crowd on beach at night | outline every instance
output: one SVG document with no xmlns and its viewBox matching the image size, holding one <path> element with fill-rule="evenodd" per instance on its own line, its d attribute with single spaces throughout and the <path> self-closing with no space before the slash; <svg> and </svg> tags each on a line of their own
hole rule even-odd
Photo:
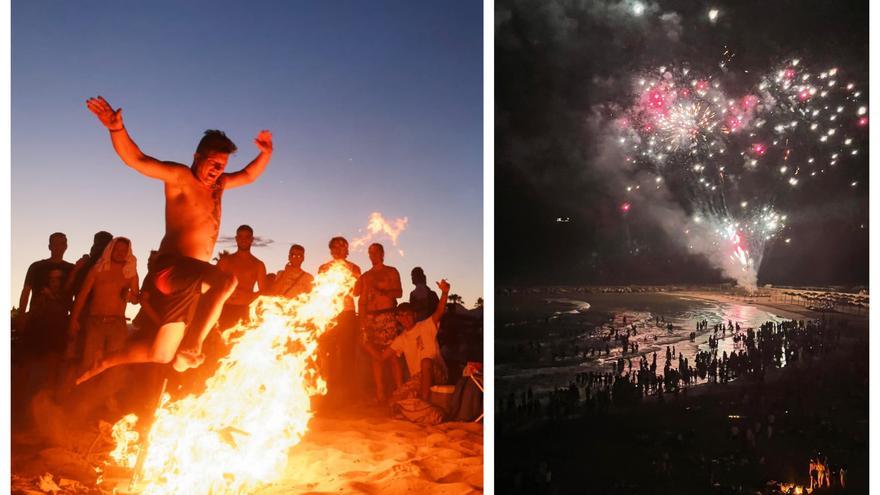
<svg viewBox="0 0 880 495">
<path fill-rule="evenodd" d="M 760 380 L 767 370 L 814 357 L 833 350 L 840 340 L 841 330 L 846 328 L 846 320 L 833 325 L 820 321 L 793 320 L 780 322 L 767 321 L 757 329 L 742 328 L 738 322 L 719 323 L 710 328 L 707 320 L 697 322 L 695 331 L 688 336 L 692 343 L 698 334 L 708 333 L 708 350 L 697 351 L 692 362 L 680 352 L 676 353 L 675 345 L 667 345 L 664 353 L 639 353 L 638 344 L 629 340 L 639 332 L 634 324 L 628 325 L 623 316 L 623 328 L 612 328 L 601 335 L 602 345 L 590 345 L 575 349 L 574 354 L 586 359 L 610 355 L 611 347 L 620 348 L 620 356 L 609 365 L 610 370 L 603 372 L 593 371 L 581 372 L 572 376 L 567 387 L 558 387 L 541 397 L 529 388 L 516 394 L 511 392 L 498 403 L 499 412 L 506 422 L 516 423 L 542 417 L 557 418 L 585 411 L 605 411 L 612 404 L 629 405 L 643 398 L 653 397 L 662 402 L 664 395 L 683 393 L 691 386 L 704 383 L 727 383 L 737 378 L 749 376 Z M 717 351 L 720 339 L 732 339 L 733 352 Z M 656 315 L 653 323 L 660 328 L 673 325 Z M 534 349 L 534 343 L 519 345 Z"/>
<path fill-rule="evenodd" d="M 633 326 L 618 316 L 615 329 L 600 328 L 595 351 L 578 349 L 571 352 L 585 359 L 603 359 L 607 370 L 573 373 L 568 384 L 543 392 L 527 389 L 496 398 L 500 447 L 528 442 L 547 443 L 536 447 L 528 459 L 502 461 L 512 463 L 511 470 L 501 474 L 501 485 L 510 493 L 567 493 L 577 486 L 577 476 L 588 476 L 610 494 L 650 489 L 663 492 L 662 486 L 677 487 L 680 493 L 738 493 L 757 486 L 755 493 L 791 493 L 811 487 L 832 492 L 846 488 L 852 462 L 857 462 L 861 435 L 846 431 L 862 423 L 836 425 L 842 402 L 831 398 L 835 394 L 861 395 L 852 367 L 862 365 L 842 356 L 861 346 L 844 338 L 850 328 L 848 319 L 766 321 L 757 328 L 747 328 L 733 321 L 711 325 L 705 320 L 694 323 L 694 330 L 678 343 L 639 353 L 632 352 Z M 594 453 L 571 454 L 579 445 L 577 438 L 600 447 Z M 627 476 L 609 472 L 631 462 L 645 466 Z M 681 347 L 692 348 L 698 335 L 703 343 L 689 359 Z M 650 322 L 664 333 L 668 322 L 652 315 Z M 605 339 L 620 355 L 608 358 L 603 344 Z M 566 447 L 559 444 L 560 438 L 571 439 Z M 574 464 L 591 466 L 586 472 Z M 791 471 L 787 480 L 778 473 Z M 632 448 L 614 447 L 619 442 Z"/>
</svg>

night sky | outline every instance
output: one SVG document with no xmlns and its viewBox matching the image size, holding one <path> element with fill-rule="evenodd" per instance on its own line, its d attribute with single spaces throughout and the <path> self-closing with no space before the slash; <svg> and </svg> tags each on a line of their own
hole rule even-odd
<svg viewBox="0 0 880 495">
<path fill-rule="evenodd" d="M 797 56 L 814 67 L 841 67 L 847 81 L 858 83 L 867 97 L 868 35 L 867 2 L 801 1 L 745 1 L 706 3 L 686 1 L 567 1 L 533 2 L 502 0 L 496 2 L 495 79 L 496 103 L 495 225 L 497 282 L 501 285 L 564 284 L 711 283 L 722 282 L 721 272 L 659 226 L 650 200 L 630 198 L 598 163 L 599 139 L 586 123 L 599 105 L 632 101 L 634 74 L 662 65 L 685 62 L 700 71 L 728 74 L 733 80 L 746 81 L 756 72 L 767 72 L 785 60 Z M 759 284 L 795 285 L 868 284 L 868 171 L 867 130 L 859 138 L 863 153 L 827 175 L 774 195 L 775 206 L 788 214 L 787 227 L 776 240 L 768 242 L 758 276 Z M 726 50 L 734 55 L 720 72 L 718 64 Z M 631 200 L 633 209 L 623 216 L 620 205 Z M 718 9 L 717 22 L 709 22 L 709 9 Z M 571 218 L 567 223 L 557 222 L 558 217 Z"/>
</svg>

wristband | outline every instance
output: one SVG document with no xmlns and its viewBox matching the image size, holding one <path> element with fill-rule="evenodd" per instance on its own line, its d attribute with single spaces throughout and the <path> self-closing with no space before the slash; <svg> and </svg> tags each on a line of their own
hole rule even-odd
<svg viewBox="0 0 880 495">
<path fill-rule="evenodd" d="M 110 133 L 120 132 L 121 131 L 125 130 L 125 127 L 123 126 L 118 129 L 108 129 Z"/>
</svg>

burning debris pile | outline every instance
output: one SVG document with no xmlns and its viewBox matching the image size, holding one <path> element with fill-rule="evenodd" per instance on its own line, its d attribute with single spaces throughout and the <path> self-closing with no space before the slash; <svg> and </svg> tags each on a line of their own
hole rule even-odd
<svg viewBox="0 0 880 495">
<path fill-rule="evenodd" d="M 144 494 L 248 493 L 277 479 L 284 473 L 288 458 L 288 450 L 301 441 L 311 418 L 310 396 L 326 392 L 325 383 L 318 373 L 316 365 L 318 338 L 330 325 L 342 308 L 344 295 L 349 293 L 356 281 L 341 264 L 315 277 L 314 291 L 292 300 L 262 297 L 251 305 L 251 322 L 224 331 L 223 338 L 232 347 L 229 355 L 221 360 L 219 370 L 207 381 L 204 393 L 172 401 L 165 397 L 155 414 L 155 419 L 144 442 L 136 430 L 138 417 L 128 414 L 113 427 L 117 443 L 111 457 L 117 465 L 134 469 L 140 482 L 136 489 Z"/>
</svg>

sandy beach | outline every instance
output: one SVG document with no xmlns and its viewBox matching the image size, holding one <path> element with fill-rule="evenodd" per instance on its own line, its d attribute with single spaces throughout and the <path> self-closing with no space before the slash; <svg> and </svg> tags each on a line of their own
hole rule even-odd
<svg viewBox="0 0 880 495">
<path fill-rule="evenodd" d="M 663 354 L 668 345 L 692 362 L 696 352 L 709 350 L 709 337 L 713 335 L 711 325 L 737 322 L 743 329 L 754 328 L 767 321 L 831 319 L 848 321 L 847 331 L 857 337 L 867 325 L 867 314 L 821 313 L 778 297 L 746 297 L 714 290 L 670 287 L 659 290 L 621 293 L 571 289 L 523 290 L 515 296 L 499 296 L 499 305 L 509 308 L 496 322 L 496 398 L 522 392 L 529 388 L 539 396 L 568 385 L 576 374 L 586 372 L 608 372 L 620 357 L 631 358 L 635 355 Z M 622 353 L 620 347 L 602 340 L 613 329 L 624 331 L 632 326 L 639 332 L 628 340 L 639 345 L 638 353 Z M 737 350 L 732 333 L 719 334 L 719 351 L 731 352 Z M 711 327 L 697 332 L 691 341 L 688 334 L 695 331 L 695 323 L 706 319 Z M 600 352 L 584 356 L 584 350 L 594 348 Z M 665 323 L 672 323 L 672 331 L 667 331 Z M 655 317 L 664 317 L 665 321 L 658 324 Z M 583 312 L 572 308 L 588 308 Z M 608 352 L 604 352 L 606 344 L 610 344 Z"/>
<path fill-rule="evenodd" d="M 290 450 L 288 465 L 282 479 L 255 492 L 261 494 L 401 494 L 412 493 L 446 495 L 460 495 L 483 493 L 483 423 L 443 423 L 436 426 L 423 426 L 391 418 L 377 408 L 363 408 L 334 415 L 312 417 L 309 430 L 300 443 Z M 102 467 L 112 446 L 100 433 L 97 424 L 60 424 L 64 417 L 54 409 L 46 418 L 54 414 L 51 425 L 42 425 L 23 431 L 16 430 L 13 440 L 12 477 L 12 493 L 29 494 L 48 493 L 57 487 L 56 494 L 105 494 L 127 489 L 129 473 L 113 468 L 104 468 L 104 482 L 98 486 L 95 467 Z M 57 428 L 64 428 L 64 438 L 57 437 Z M 42 402 L 40 406 L 45 410 L 49 404 Z"/>
<path fill-rule="evenodd" d="M 407 422 L 374 416 L 365 418 L 317 418 L 312 421 L 309 433 L 290 453 L 288 468 L 282 481 L 257 493 L 262 495 L 299 493 L 318 494 L 344 493 L 359 494 L 413 494 L 460 495 L 482 493 L 483 481 L 483 427 L 481 423 L 446 423 L 435 426 L 422 426 Z"/>
<path fill-rule="evenodd" d="M 821 314 L 798 305 L 772 302 L 768 300 L 754 299 L 749 299 L 745 300 L 741 297 L 727 294 L 704 291 L 680 291 L 668 293 L 669 295 L 695 298 L 713 302 L 739 304 L 746 304 L 772 312 L 786 319 L 795 319 L 816 318 Z"/>
</svg>

